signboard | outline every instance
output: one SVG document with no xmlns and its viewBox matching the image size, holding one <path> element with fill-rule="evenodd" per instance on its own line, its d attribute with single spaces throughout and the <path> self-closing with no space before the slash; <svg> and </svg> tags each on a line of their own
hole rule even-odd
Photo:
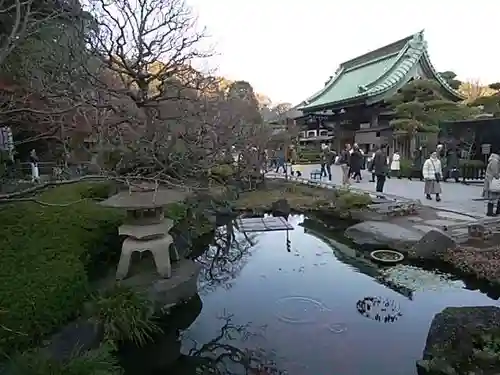
<svg viewBox="0 0 500 375">
<path fill-rule="evenodd" d="M 491 144 L 481 144 L 481 153 L 484 155 L 489 155 L 491 152 Z"/>
</svg>

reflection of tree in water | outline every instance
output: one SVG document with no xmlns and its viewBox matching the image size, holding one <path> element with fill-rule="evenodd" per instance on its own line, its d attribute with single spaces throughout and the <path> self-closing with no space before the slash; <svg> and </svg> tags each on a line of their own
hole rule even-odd
<svg viewBox="0 0 500 375">
<path fill-rule="evenodd" d="M 227 288 L 231 287 L 231 282 L 237 277 L 239 273 L 246 264 L 251 253 L 251 249 L 256 243 L 256 234 L 248 234 L 239 232 L 233 223 L 230 223 L 225 226 L 216 228 L 213 244 L 200 256 L 196 260 L 202 267 L 199 278 L 199 289 L 201 293 L 211 291 L 220 286 Z"/>
<path fill-rule="evenodd" d="M 274 353 L 265 351 L 261 349 L 244 349 L 250 346 L 249 338 L 257 338 L 263 334 L 264 326 L 253 331 L 250 325 L 237 325 L 232 320 L 233 316 L 226 314 L 220 317 L 220 327 L 216 331 L 215 337 L 209 338 L 201 343 L 189 338 L 189 328 L 198 317 L 202 309 L 202 299 L 197 295 L 186 303 L 174 307 L 169 314 L 162 317 L 158 322 L 163 332 L 153 336 L 152 341 L 139 348 L 132 343 L 126 343 L 120 348 L 119 355 L 121 363 L 125 370 L 125 375 L 134 375 L 138 374 L 151 375 L 177 374 L 181 375 L 215 374 L 233 375 L 248 374 L 256 375 L 271 374 L 283 374 L 277 369 Z M 191 349 L 187 351 L 181 350 L 183 346 Z"/>
<path fill-rule="evenodd" d="M 390 323 L 395 322 L 398 318 L 402 316 L 399 305 L 394 301 L 390 299 L 386 298 L 378 297 L 366 297 L 361 300 L 358 300 L 356 304 L 357 311 L 362 315 L 373 320 L 386 323 Z"/>
<path fill-rule="evenodd" d="M 241 344 L 253 337 L 262 335 L 263 327 L 257 332 L 250 332 L 250 324 L 242 325 L 237 325 L 232 322 L 232 315 L 226 315 L 220 318 L 224 322 L 219 330 L 218 335 L 204 344 L 200 344 L 193 340 L 193 347 L 184 358 L 191 360 L 198 358 L 196 369 L 196 374 L 222 374 L 226 375 L 237 374 L 249 374 L 253 375 L 276 374 L 284 374 L 284 371 L 279 370 L 274 359 L 275 355 L 260 348 L 254 349 L 242 348 L 238 348 L 228 343 L 238 340 Z"/>
</svg>

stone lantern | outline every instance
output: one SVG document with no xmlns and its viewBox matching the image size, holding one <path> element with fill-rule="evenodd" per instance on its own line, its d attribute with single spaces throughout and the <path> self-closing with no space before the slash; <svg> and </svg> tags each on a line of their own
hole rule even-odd
<svg viewBox="0 0 500 375">
<path fill-rule="evenodd" d="M 102 202 L 102 206 L 125 209 L 128 213 L 124 224 L 119 227 L 119 234 L 127 237 L 123 242 L 121 254 L 116 274 L 116 279 L 121 280 L 127 277 L 129 270 L 132 253 L 137 252 L 151 251 L 159 275 L 163 278 L 170 278 L 172 274 L 170 246 L 174 241 L 169 232 L 173 225 L 173 221 L 164 217 L 164 207 L 169 204 L 183 201 L 188 194 L 177 190 L 159 188 L 149 184 L 142 184 L 130 188 L 129 191 L 121 192 Z M 174 248 L 172 256 L 174 261 L 180 260 L 177 252 Z"/>
</svg>

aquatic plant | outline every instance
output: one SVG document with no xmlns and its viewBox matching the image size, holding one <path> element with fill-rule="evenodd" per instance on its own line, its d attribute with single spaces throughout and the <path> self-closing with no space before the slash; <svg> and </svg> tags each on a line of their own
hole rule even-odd
<svg viewBox="0 0 500 375">
<path fill-rule="evenodd" d="M 461 281 L 455 280 L 449 275 L 425 270 L 417 267 L 401 264 L 392 267 L 383 269 L 380 271 L 381 275 L 381 279 L 407 288 L 413 291 L 440 290 L 447 288 L 463 288 L 465 284 Z"/>
<path fill-rule="evenodd" d="M 114 347 L 120 342 L 128 340 L 139 346 L 142 346 L 152 339 L 153 334 L 161 332 L 160 328 L 155 322 L 152 314 L 153 307 L 150 301 L 144 296 L 126 287 L 116 284 L 113 288 L 108 289 L 93 296 L 91 301 L 88 305 L 87 312 L 93 320 L 103 325 L 105 341 Z"/>
</svg>

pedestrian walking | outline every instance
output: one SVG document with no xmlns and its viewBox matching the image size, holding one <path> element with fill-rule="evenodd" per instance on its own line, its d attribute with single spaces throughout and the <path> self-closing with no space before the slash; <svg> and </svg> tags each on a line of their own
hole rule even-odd
<svg viewBox="0 0 500 375">
<path fill-rule="evenodd" d="M 424 193 L 427 200 L 432 200 L 432 195 L 436 195 L 436 200 L 437 202 L 441 201 L 441 187 L 440 182 L 442 179 L 442 172 L 441 161 L 439 160 L 437 152 L 433 152 L 430 156 L 424 163 L 422 173 L 425 182 L 424 189 Z"/>
<path fill-rule="evenodd" d="M 350 175 L 349 176 L 350 168 L 349 164 L 350 158 L 350 145 L 346 144 L 344 149 L 340 152 L 338 162 L 341 167 L 342 175 L 342 185 L 347 187 L 350 183 L 349 179 Z"/>
<path fill-rule="evenodd" d="M 335 158 L 335 153 L 331 150 L 329 146 L 325 145 L 326 146 L 322 148 L 321 155 L 321 173 L 320 175 L 322 179 L 323 175 L 325 178 L 327 175 L 330 182 L 332 179 L 331 166 L 334 162 Z"/>
<path fill-rule="evenodd" d="M 368 181 L 370 182 L 375 182 L 376 177 L 374 171 L 373 166 L 373 162 L 375 154 L 375 153 L 378 148 L 372 151 L 371 154 L 367 159 L 367 170 L 371 172 L 371 180 Z"/>
<path fill-rule="evenodd" d="M 39 159 L 38 157 L 35 149 L 30 150 L 29 158 L 31 170 L 31 174 L 32 182 L 39 182 L 40 180 L 38 162 L 39 164 Z"/>
<path fill-rule="evenodd" d="M 363 155 L 358 145 L 356 144 L 355 144 L 352 151 L 350 155 L 350 163 L 349 163 L 351 170 L 352 175 L 351 176 L 358 184 L 361 180 L 361 169 L 363 162 Z"/>
<path fill-rule="evenodd" d="M 386 145 L 381 145 L 381 147 L 375 152 L 373 160 L 373 171 L 375 175 L 376 179 L 376 192 L 381 193 L 383 192 L 383 190 L 388 172 L 388 165 L 387 156 Z"/>
<path fill-rule="evenodd" d="M 420 147 L 414 151 L 413 156 L 412 165 L 412 169 L 411 174 L 409 179 L 411 182 L 412 178 L 417 178 L 421 181 L 423 181 L 422 171 L 424 160 L 425 160 L 424 155 L 424 150 L 422 146 Z"/>
<path fill-rule="evenodd" d="M 485 175 L 483 191 L 483 198 L 488 199 L 486 216 L 495 216 L 500 215 L 500 157 L 497 153 L 492 153 L 489 157 Z"/>
<path fill-rule="evenodd" d="M 281 148 L 280 147 L 277 151 L 276 156 L 276 168 L 275 172 L 278 174 L 281 167 L 283 169 L 283 173 L 286 173 L 287 169 L 286 171 L 285 155 L 285 151 Z"/>
<path fill-rule="evenodd" d="M 399 151 L 396 150 L 393 154 L 391 160 L 390 168 L 392 177 L 396 177 L 399 179 L 401 178 L 401 174 L 400 171 L 401 167 L 400 162 L 400 156 Z"/>
</svg>

